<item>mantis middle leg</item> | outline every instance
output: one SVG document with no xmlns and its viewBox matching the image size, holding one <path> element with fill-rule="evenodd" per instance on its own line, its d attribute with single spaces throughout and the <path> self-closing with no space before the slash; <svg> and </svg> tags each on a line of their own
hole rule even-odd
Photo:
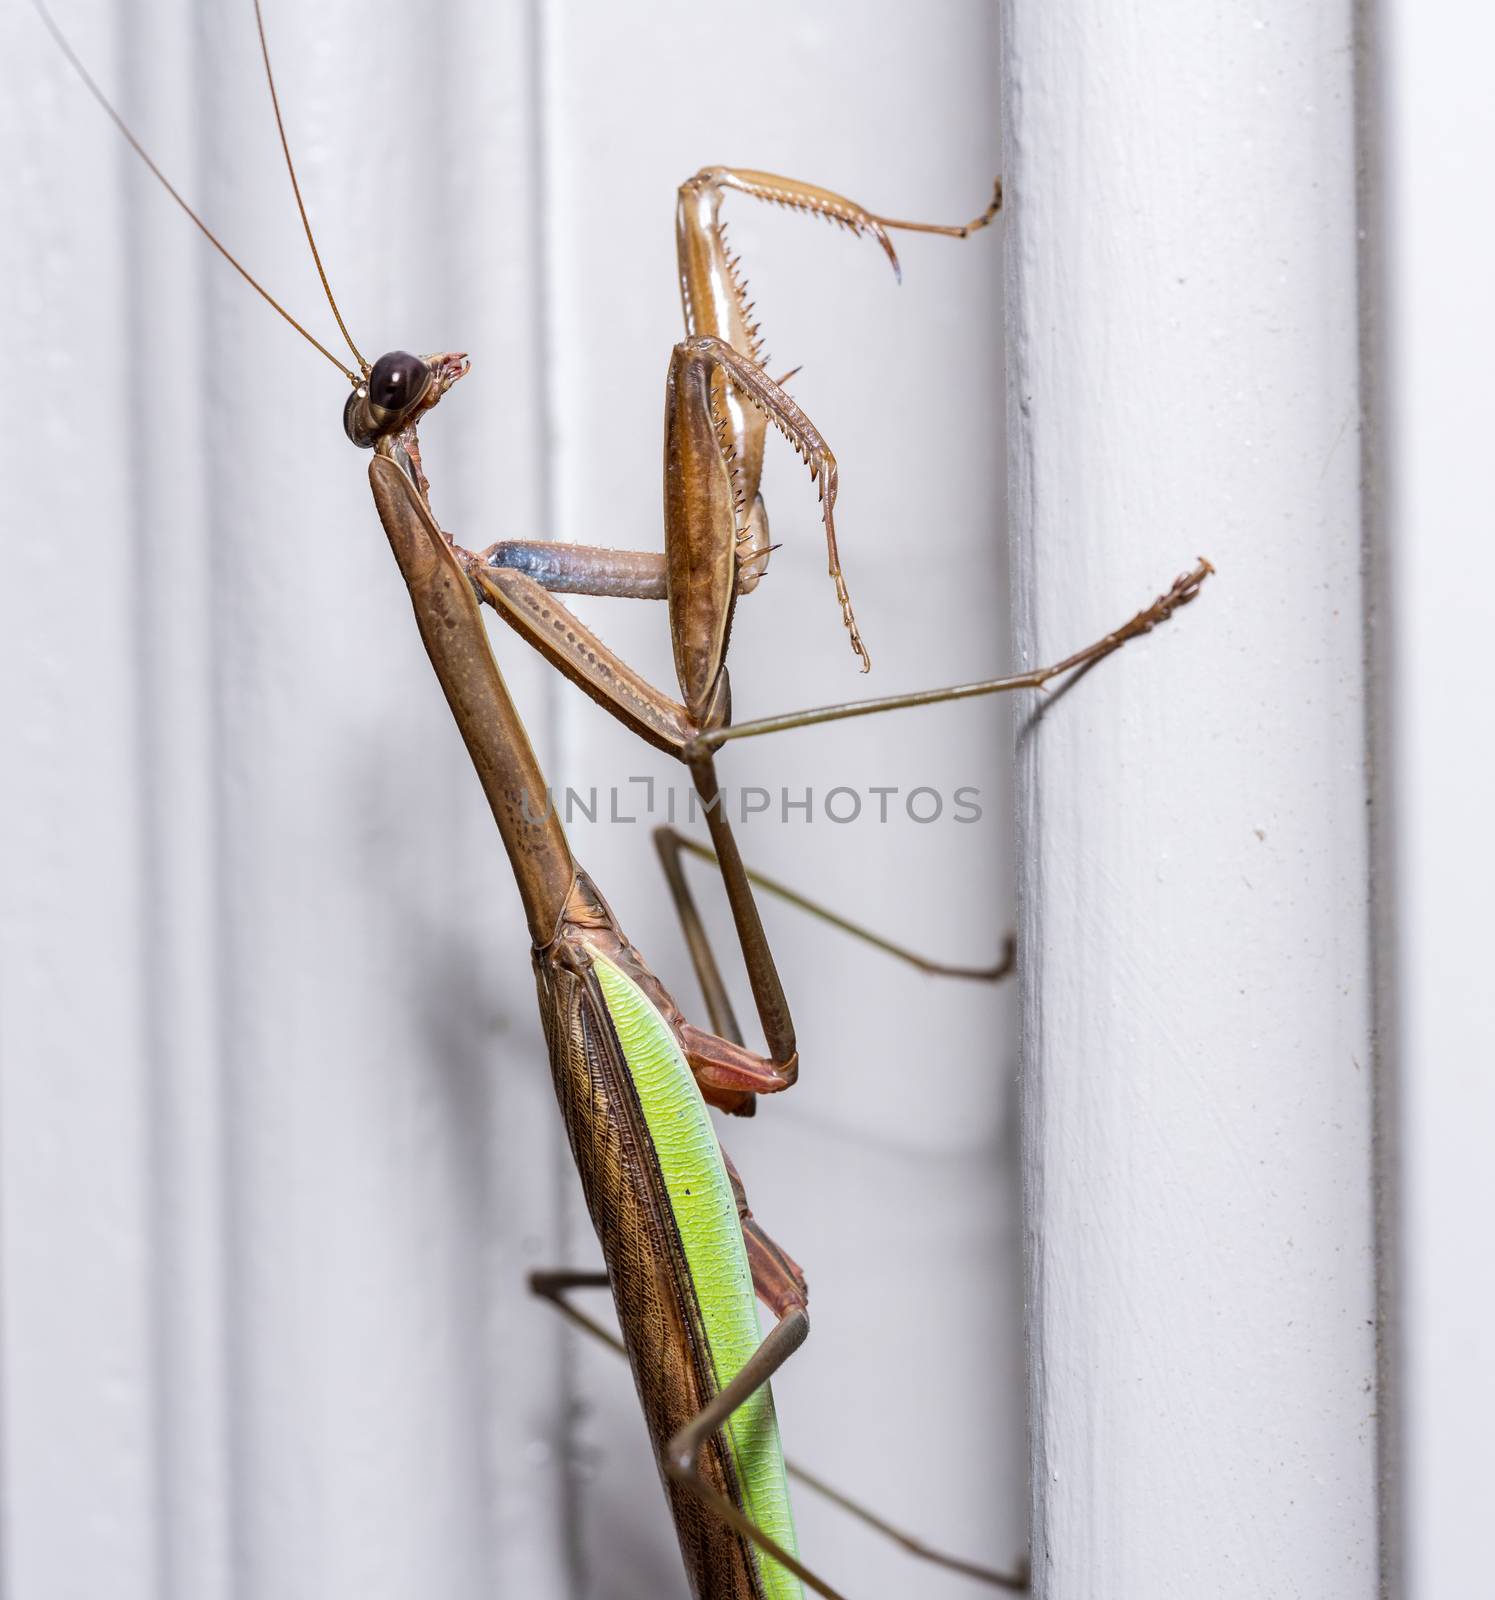
<svg viewBox="0 0 1495 1600">
<path fill-rule="evenodd" d="M 727 384 L 786 435 L 818 480 L 829 547 L 834 551 L 835 458 L 807 416 L 760 368 L 722 340 L 700 335 L 675 346 L 666 389 L 665 511 L 665 575 L 680 701 L 640 677 L 536 579 L 513 565 L 494 565 L 488 556 L 465 556 L 465 565 L 480 595 L 565 675 L 649 742 L 686 763 L 705 809 L 770 1059 L 778 1065 L 786 1087 L 798 1072 L 792 1016 L 729 823 L 722 810 L 714 757 L 700 738 L 729 721 L 730 697 L 725 658 L 739 584 L 736 536 L 741 505 L 719 401 Z M 598 562 L 596 569 L 610 584 L 618 578 L 619 566 Z"/>
</svg>

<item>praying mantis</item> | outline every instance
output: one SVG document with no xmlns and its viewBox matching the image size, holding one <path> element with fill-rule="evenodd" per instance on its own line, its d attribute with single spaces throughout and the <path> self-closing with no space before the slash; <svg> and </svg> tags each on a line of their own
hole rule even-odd
<svg viewBox="0 0 1495 1600">
<path fill-rule="evenodd" d="M 380 501 L 380 510 L 392 540 L 412 561 L 423 554 L 435 553 L 442 574 L 456 586 L 443 591 L 449 600 L 463 591 L 443 553 L 455 549 L 433 533 L 434 523 L 429 520 L 430 506 L 422 489 L 418 472 L 407 473 L 399 454 L 414 467 L 419 462 L 408 447 L 415 443 L 414 424 L 420 418 L 401 415 L 392 423 L 370 429 L 360 422 L 367 440 L 375 447 L 375 492 Z M 554 904 L 562 877 L 571 883 L 563 843 L 551 833 L 545 842 L 530 849 L 526 844 L 524 811 L 539 812 L 538 796 L 530 793 L 530 807 L 520 806 L 520 820 L 515 823 L 512 808 L 508 814 L 512 846 L 527 865 L 519 869 L 531 875 L 526 881 L 527 897 L 540 914 L 537 918 L 542 925 L 548 921 L 552 931 L 559 913 Z M 480 729 L 470 734 L 470 742 L 477 740 L 478 748 L 474 753 L 480 761 L 490 761 L 490 775 L 499 769 L 491 766 L 497 753 L 518 751 L 524 743 L 522 734 L 506 722 L 501 687 L 496 693 L 490 683 L 483 692 L 486 702 L 497 708 L 500 731 L 492 740 Z M 482 590 L 485 599 L 511 603 L 516 592 L 529 599 L 536 599 L 531 592 L 502 575 L 521 570 L 514 566 L 495 565 L 491 560 L 474 566 L 462 565 L 462 573 L 468 584 Z M 558 946 L 553 934 L 544 944 L 556 951 L 555 963 L 549 971 L 553 984 L 575 984 L 586 976 L 577 969 L 574 941 L 564 941 Z M 591 928 L 593 940 L 604 936 L 622 939 L 614 926 L 610 931 L 596 920 L 601 914 L 594 904 L 572 908 L 572 926 Z M 415 403 L 424 410 L 459 376 L 459 366 L 453 361 L 437 362 L 432 382 L 440 388 L 438 393 L 421 395 Z M 423 625 L 432 625 L 433 611 L 441 611 L 429 588 L 417 599 L 416 612 Z M 1192 596 L 1192 589 L 1185 588 L 1174 593 L 1167 606 L 1142 615 L 1149 620 L 1159 620 L 1168 608 Z M 462 633 L 481 664 L 482 656 L 469 616 L 455 630 Z M 734 1544 L 732 1554 L 719 1559 L 740 1568 L 753 1559 Z M 698 1585 L 709 1585 L 701 1592 L 718 1592 L 719 1586 L 716 1572 L 708 1572 L 706 1577 L 697 1579 Z M 560 1014 L 561 1001 L 552 998 L 546 1002 L 550 1019 L 554 1022 Z M 702 701 L 703 710 L 699 722 L 711 723 L 708 686 Z M 783 1068 L 793 1051 L 780 1040 L 778 1067 Z M 444 684 L 451 686 L 455 669 L 449 664 L 438 666 L 438 674 L 445 673 Z M 494 777 L 503 798 L 501 804 L 512 800 L 512 792 L 502 787 L 505 779 Z M 696 640 L 687 627 L 680 641 L 689 647 Z M 616 952 L 620 960 L 632 961 L 628 949 L 620 945 Z M 756 382 L 751 373 L 738 369 L 743 384 Z M 696 735 L 681 740 L 682 751 L 692 747 Z M 596 1011 L 596 994 L 590 991 L 594 1017 L 600 1018 L 603 1013 Z M 562 911 L 569 902 L 570 887 L 561 895 Z M 423 575 L 412 581 L 412 587 L 431 581 Z M 750 937 L 748 942 L 756 952 L 763 948 Z M 739 1058 L 731 1056 L 728 1066 L 741 1065 Z M 471 713 L 459 712 L 459 722 L 464 716 L 471 723 Z M 441 614 L 452 617 L 456 613 L 448 609 Z M 698 424 L 701 418 L 698 410 L 693 416 Z M 664 1008 L 664 1001 L 656 1001 L 657 1008 Z M 506 620 L 513 620 L 512 613 L 505 613 Z M 737 529 L 733 528 L 733 540 L 735 545 Z M 533 774 L 527 774 L 527 780 L 533 783 Z M 681 1026 L 672 1024 L 677 1035 Z M 697 1034 L 688 1036 L 699 1043 Z M 510 584 L 509 593 L 501 586 Z M 737 1092 L 746 1092 L 739 1084 Z M 719 731 L 708 726 L 707 732 Z M 466 561 L 454 555 L 453 560 Z M 719 1592 L 732 1592 L 724 1587 Z M 420 544 L 423 536 L 427 545 Z"/>
</svg>

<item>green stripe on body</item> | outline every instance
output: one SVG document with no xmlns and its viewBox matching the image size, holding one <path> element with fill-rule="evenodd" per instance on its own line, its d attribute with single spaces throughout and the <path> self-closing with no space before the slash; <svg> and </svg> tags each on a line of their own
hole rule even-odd
<svg viewBox="0 0 1495 1600">
<path fill-rule="evenodd" d="M 635 983 L 599 952 L 591 950 L 599 983 L 643 1109 L 699 1303 L 719 1388 L 733 1380 L 760 1343 L 760 1332 L 751 1275 L 733 1191 L 706 1106 L 672 1031 Z M 787 1551 L 798 1554 L 784 1463 L 770 1389 L 765 1384 L 735 1411 L 723 1429 L 742 1494 L 743 1508 L 752 1521 Z M 769 1600 L 803 1600 L 803 1588 L 795 1576 L 755 1546 L 750 1546 Z"/>
</svg>

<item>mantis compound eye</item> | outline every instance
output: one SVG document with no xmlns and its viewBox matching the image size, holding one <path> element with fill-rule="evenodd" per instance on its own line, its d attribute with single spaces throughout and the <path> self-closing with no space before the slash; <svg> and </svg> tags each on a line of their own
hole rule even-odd
<svg viewBox="0 0 1495 1600">
<path fill-rule="evenodd" d="M 406 410 L 424 394 L 431 380 L 430 369 L 421 358 L 404 351 L 394 351 L 381 356 L 371 369 L 367 383 L 369 404 L 376 419 L 382 410 L 390 420 Z"/>
<path fill-rule="evenodd" d="M 344 428 L 350 440 L 361 448 L 371 448 L 380 436 L 399 425 L 427 392 L 432 381 L 431 369 L 422 358 L 403 351 L 386 353 L 374 364 L 362 389 L 350 396 L 344 410 Z"/>
</svg>

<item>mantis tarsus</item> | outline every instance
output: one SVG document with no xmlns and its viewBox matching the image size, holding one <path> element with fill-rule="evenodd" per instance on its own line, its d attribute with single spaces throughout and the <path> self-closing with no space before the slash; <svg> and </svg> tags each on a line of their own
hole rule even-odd
<svg viewBox="0 0 1495 1600">
<path fill-rule="evenodd" d="M 600 905 L 575 876 L 558 825 L 530 826 L 512 807 L 527 794 L 535 812 L 538 781 L 523 734 L 487 653 L 473 591 L 504 604 L 506 620 L 522 622 L 518 604 L 550 605 L 507 574 L 523 577 L 524 553 L 510 545 L 498 564 L 469 557 L 446 541 L 431 518 L 414 446 L 416 420 L 460 373 L 456 363 L 439 360 L 422 366 L 432 387 L 369 428 L 354 420 L 376 451 L 373 478 L 382 518 L 401 559 L 423 631 L 504 831 L 541 955 L 542 993 L 558 1065 L 578 1026 L 608 1032 L 615 1020 L 592 972 L 593 952 L 612 953 L 615 966 L 646 992 L 719 1098 L 736 1098 L 738 1109 L 753 1103 L 751 1095 L 788 1079 L 794 1062 L 793 1038 L 763 969 L 753 975 L 770 1042 L 768 1058 L 745 1059 L 740 1043 L 727 1037 L 724 1051 L 684 1023 Z M 713 744 L 754 730 L 723 728 L 714 672 L 721 659 L 711 630 L 686 619 L 676 629 L 677 656 L 699 650 L 681 666 L 683 701 L 695 726 L 650 723 L 651 731 L 704 771 Z M 695 399 L 682 402 L 680 457 L 696 451 L 697 468 L 710 475 L 716 446 L 703 424 L 716 421 L 709 384 L 714 353 L 698 346 L 681 354 L 679 383 L 699 385 Z M 726 1570 L 753 1571 L 740 1543 L 698 1531 L 697 1544 L 706 1550 L 696 1580 L 704 1592 L 732 1592 Z M 723 546 L 720 496 L 705 523 L 707 560 L 718 580 L 732 545 Z M 1184 584 L 1144 615 L 1138 625 L 1157 620 L 1194 591 Z M 797 1330 L 790 1272 L 778 1295 L 792 1331 Z M 699 1372 L 675 1387 L 700 1399 L 711 1385 Z M 760 545 L 749 543 L 747 557 L 735 570 L 751 579 Z M 767 945 L 749 928 L 744 945 L 767 961 Z M 739 881 L 735 908 L 741 931 L 749 903 Z M 746 388 L 758 380 L 741 366 L 736 375 Z M 695 526 L 688 506 L 679 513 L 688 532 Z M 637 1237 L 620 1228 L 621 1250 Z M 1109 640 L 1088 653 L 1093 657 L 1116 645 Z M 716 1039 L 735 1030 L 718 1023 Z M 579 672 L 575 655 L 564 662 Z M 419 382 L 418 368 L 403 368 Z"/>
</svg>

